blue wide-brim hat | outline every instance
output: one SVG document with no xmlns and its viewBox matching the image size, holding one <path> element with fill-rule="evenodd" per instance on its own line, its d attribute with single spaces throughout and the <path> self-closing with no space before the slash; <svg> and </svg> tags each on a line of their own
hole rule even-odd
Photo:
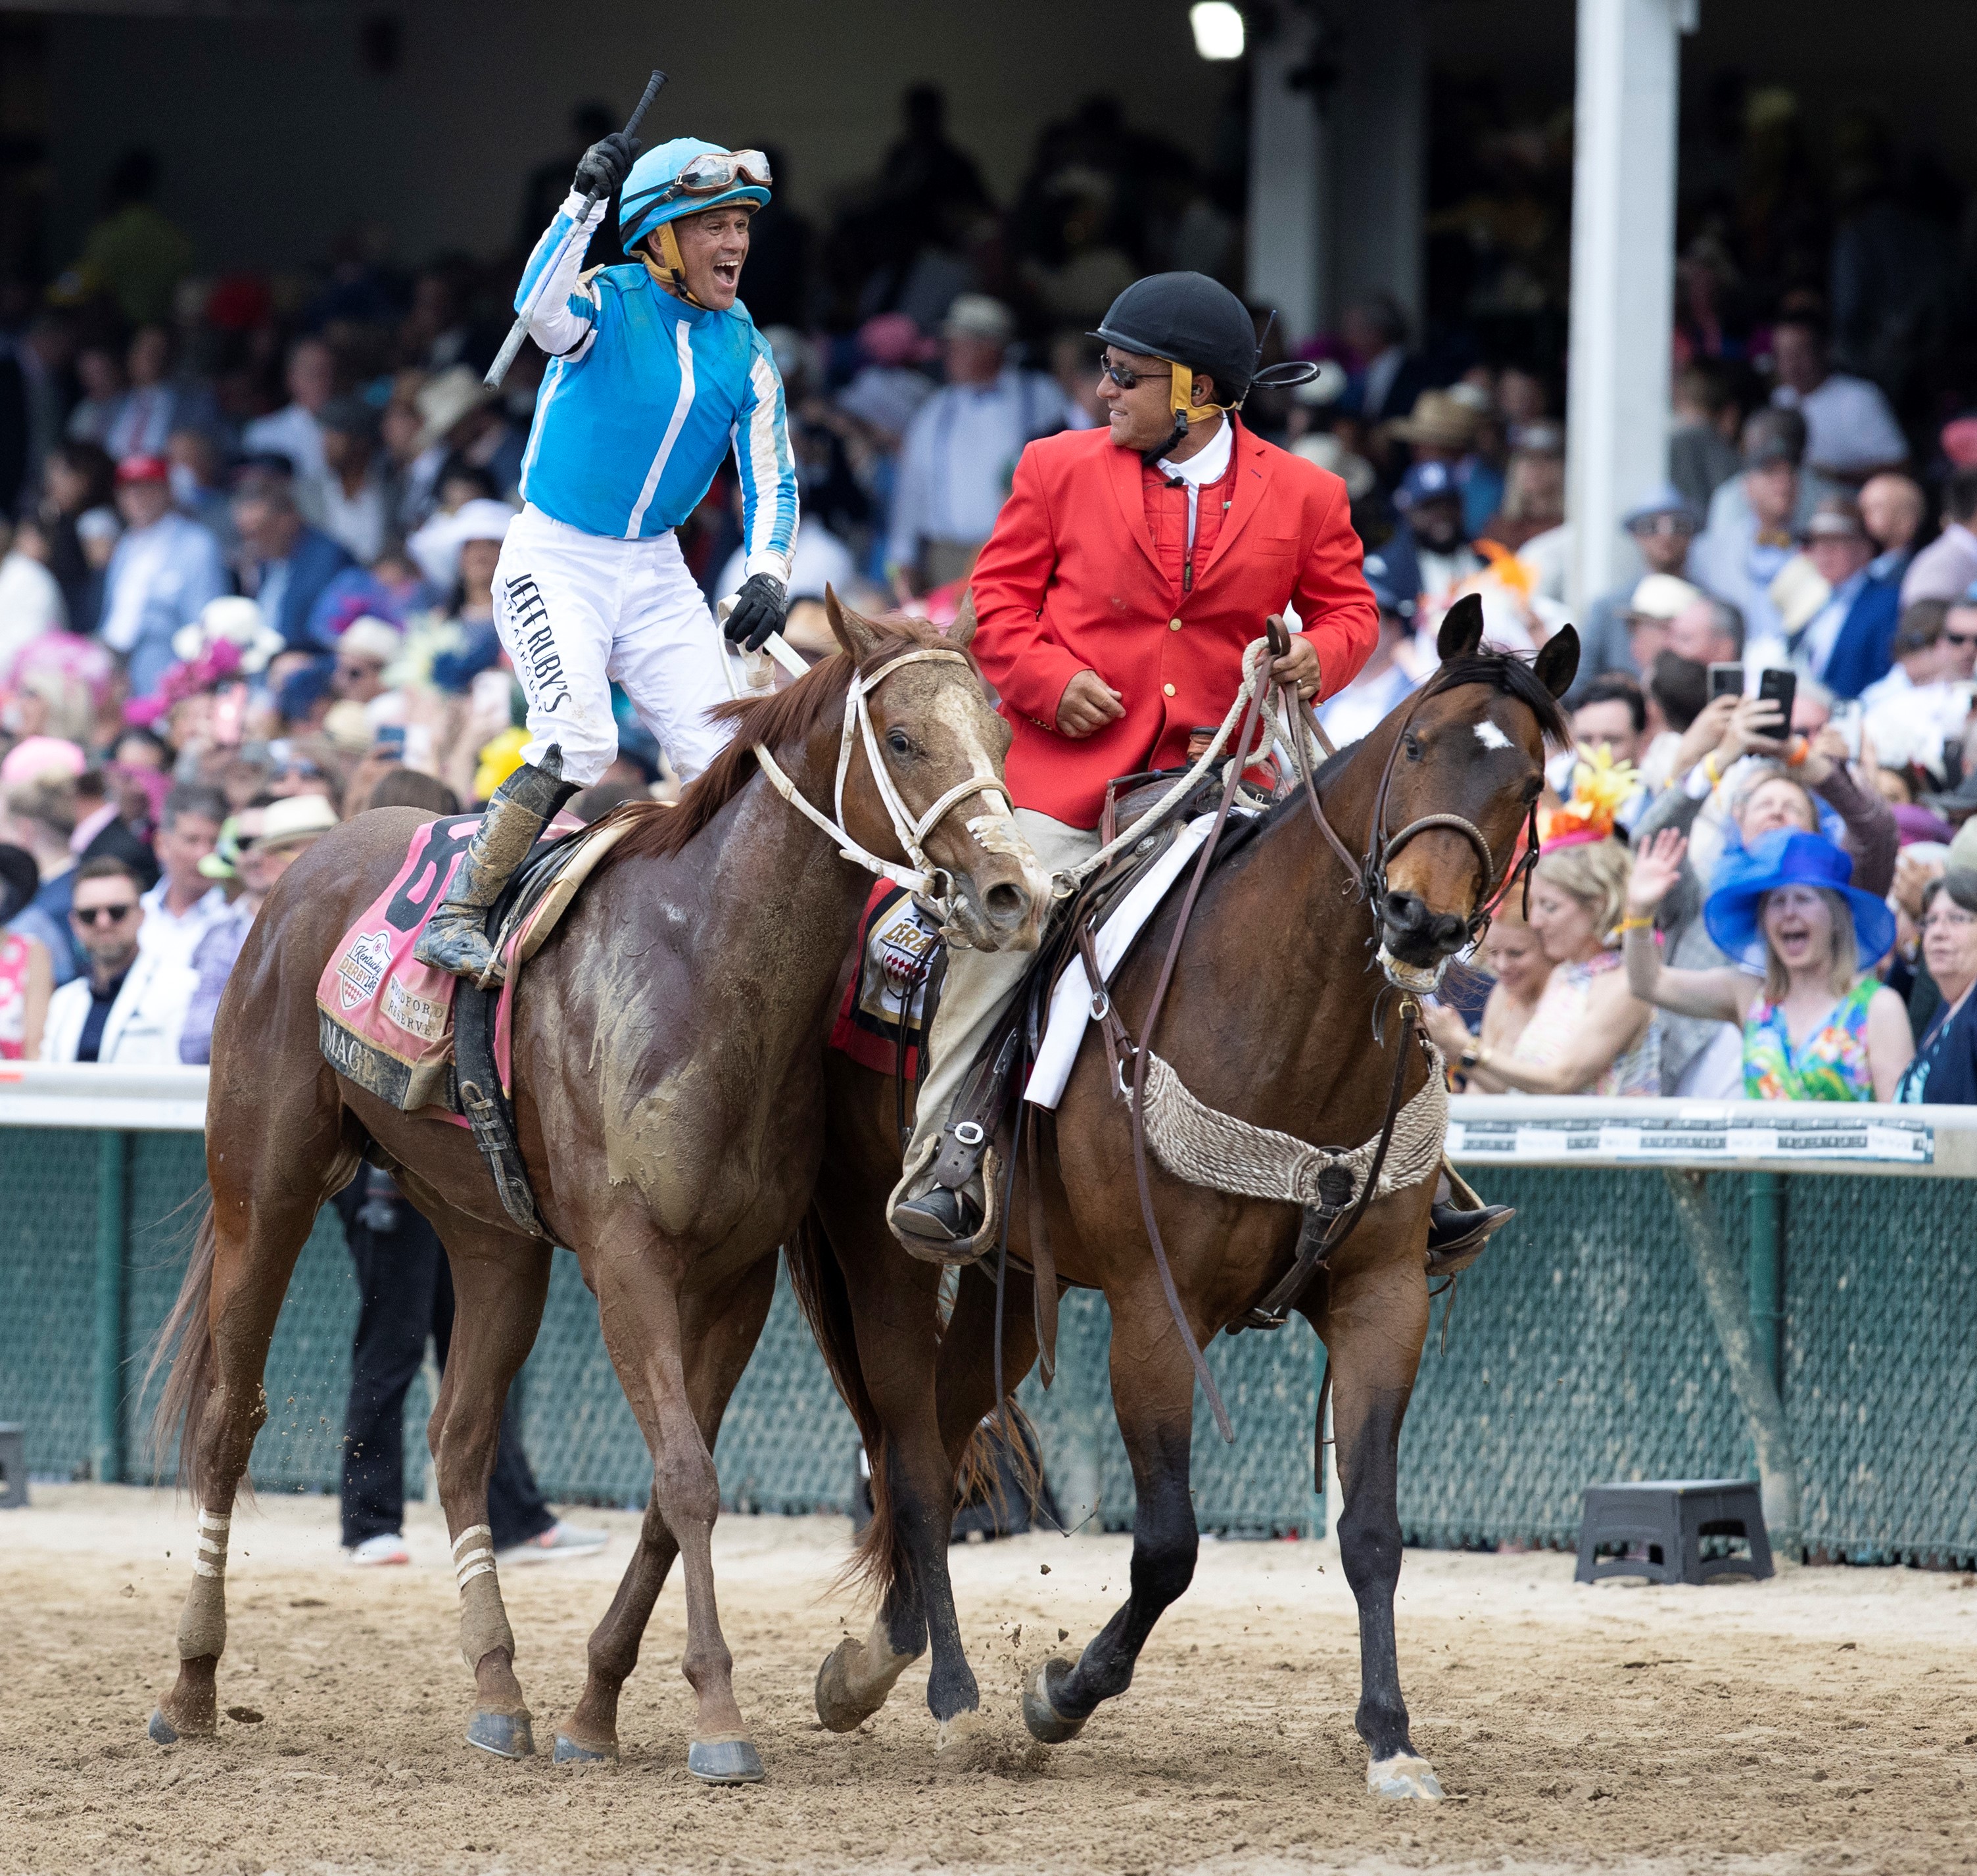
<svg viewBox="0 0 1977 1876">
<path fill-rule="evenodd" d="M 1864 970 L 1891 950 L 1897 934 L 1894 915 L 1882 900 L 1851 884 L 1853 861 L 1845 851 L 1823 835 L 1794 830 L 1768 834 L 1748 852 L 1725 855 L 1703 910 L 1708 935 L 1727 956 L 1761 971 L 1766 962 L 1766 948 L 1760 924 L 1764 896 L 1786 885 L 1804 884 L 1838 893 L 1850 907 L 1859 965 Z"/>
</svg>

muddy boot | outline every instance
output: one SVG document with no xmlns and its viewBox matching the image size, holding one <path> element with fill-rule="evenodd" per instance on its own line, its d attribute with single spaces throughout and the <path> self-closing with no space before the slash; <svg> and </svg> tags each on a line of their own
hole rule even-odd
<svg viewBox="0 0 1977 1876">
<path fill-rule="evenodd" d="M 491 944 L 484 927 L 488 913 L 543 829 L 576 788 L 561 779 L 560 747 L 551 746 L 541 765 L 524 764 L 501 784 L 487 806 L 443 900 L 427 921 L 414 949 L 418 961 L 484 984 L 500 980 Z"/>
</svg>

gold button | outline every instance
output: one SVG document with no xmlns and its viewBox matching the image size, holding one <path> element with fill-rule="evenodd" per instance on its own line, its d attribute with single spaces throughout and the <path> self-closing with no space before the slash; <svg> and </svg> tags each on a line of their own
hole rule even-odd
<svg viewBox="0 0 1977 1876">
<path fill-rule="evenodd" d="M 1164 693 L 1169 699 L 1176 695 L 1176 689 L 1173 684 L 1167 683 L 1163 687 Z"/>
<path fill-rule="evenodd" d="M 1170 620 L 1170 630 L 1177 632 L 1183 629 L 1183 621 L 1177 617 Z"/>
</svg>

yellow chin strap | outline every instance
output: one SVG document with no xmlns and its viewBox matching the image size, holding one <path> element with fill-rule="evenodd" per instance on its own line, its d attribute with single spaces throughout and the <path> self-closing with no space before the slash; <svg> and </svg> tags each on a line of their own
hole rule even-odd
<svg viewBox="0 0 1977 1876">
<path fill-rule="evenodd" d="M 1178 363 L 1171 363 L 1170 407 L 1177 427 L 1184 428 L 1212 415 L 1235 408 L 1234 404 L 1224 405 L 1210 403 L 1196 405 L 1193 402 L 1192 380 L 1196 374 L 1193 368 Z"/>
<path fill-rule="evenodd" d="M 695 306 L 705 307 L 688 288 L 682 257 L 672 222 L 662 222 L 639 251 L 647 270 L 660 286 Z M 655 243 L 659 252 L 655 259 L 652 249 Z"/>
</svg>

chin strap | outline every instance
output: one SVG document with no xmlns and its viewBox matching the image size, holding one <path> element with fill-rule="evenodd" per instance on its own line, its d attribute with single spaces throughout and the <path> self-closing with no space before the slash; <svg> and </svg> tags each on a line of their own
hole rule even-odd
<svg viewBox="0 0 1977 1876">
<path fill-rule="evenodd" d="M 1167 456 L 1188 435 L 1191 421 L 1200 421 L 1219 412 L 1229 413 L 1239 408 L 1242 400 L 1239 398 L 1227 405 L 1196 404 L 1193 401 L 1192 384 L 1195 372 L 1192 368 L 1177 362 L 1170 362 L 1170 405 L 1175 425 L 1167 439 L 1157 448 L 1143 454 L 1143 460 L 1150 467 Z"/>
<path fill-rule="evenodd" d="M 639 250 L 644 264 L 655 281 L 662 288 L 696 306 L 706 309 L 688 287 L 682 257 L 672 222 L 662 222 Z M 655 243 L 658 249 L 656 256 L 652 249 Z"/>
</svg>

